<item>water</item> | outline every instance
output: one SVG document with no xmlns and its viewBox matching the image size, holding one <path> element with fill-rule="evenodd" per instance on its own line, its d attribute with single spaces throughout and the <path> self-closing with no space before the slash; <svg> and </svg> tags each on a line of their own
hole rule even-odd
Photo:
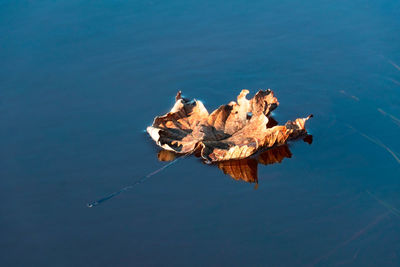
<svg viewBox="0 0 400 267">
<path fill-rule="evenodd" d="M 400 27 L 400 2 L 393 0 L 373 1 L 251 1 L 159 1 L 1 1 L 0 6 L 0 215 L 0 258 L 3 266 L 108 266 L 179 265 L 338 266 L 400 266 L 399 163 L 400 143 L 399 139 L 400 97 Z M 181 89 L 186 97 L 202 99 L 209 111 L 234 99 L 243 87 L 255 93 L 258 88 L 272 88 L 281 103 L 274 116 L 280 122 L 314 113 L 314 117 L 307 127 L 313 135 L 313 143 L 295 142 L 290 144 L 291 158 L 285 158 L 280 164 L 258 165 L 258 187 L 231 178 L 216 167 L 203 164 L 196 157 L 186 157 L 127 191 L 93 208 L 88 208 L 86 204 L 120 190 L 168 163 L 158 161 L 156 147 L 144 131 L 155 116 L 165 113 L 172 106 L 176 92 Z"/>
</svg>

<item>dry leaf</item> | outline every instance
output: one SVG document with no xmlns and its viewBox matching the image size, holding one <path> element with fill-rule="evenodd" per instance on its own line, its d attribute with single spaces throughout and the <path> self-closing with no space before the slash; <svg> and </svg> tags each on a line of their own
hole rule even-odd
<svg viewBox="0 0 400 267">
<path fill-rule="evenodd" d="M 246 158 L 257 152 L 260 148 L 269 147 L 285 144 L 287 140 L 293 139 L 306 134 L 305 123 L 312 115 L 305 118 L 300 118 L 293 121 L 289 121 L 283 126 L 275 125 L 274 120 L 269 117 L 271 111 L 280 104 L 271 90 L 260 90 L 250 101 L 246 97 L 248 90 L 242 90 L 237 98 L 237 102 L 233 101 L 220 107 L 210 114 L 201 101 L 195 100 L 190 101 L 181 97 L 181 92 L 177 93 L 175 105 L 169 113 L 155 118 L 152 126 L 147 127 L 147 131 L 155 142 L 164 149 L 178 153 L 191 153 L 199 150 L 202 158 L 209 162 L 213 162 Z"/>
</svg>

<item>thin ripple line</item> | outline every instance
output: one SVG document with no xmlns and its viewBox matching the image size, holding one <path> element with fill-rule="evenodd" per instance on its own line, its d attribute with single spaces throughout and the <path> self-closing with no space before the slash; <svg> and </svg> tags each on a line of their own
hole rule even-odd
<svg viewBox="0 0 400 267">
<path fill-rule="evenodd" d="M 99 205 L 105 202 L 106 201 L 111 199 L 121 194 L 122 193 L 127 191 L 131 189 L 137 185 L 140 184 L 149 178 L 153 176 L 167 168 L 174 164 L 179 160 L 187 156 L 188 154 L 185 155 L 181 157 L 179 157 L 158 169 L 144 176 L 132 184 L 128 185 L 124 187 L 119 190 L 109 194 L 97 200 L 87 203 L 87 207 L 91 208 Z"/>
</svg>

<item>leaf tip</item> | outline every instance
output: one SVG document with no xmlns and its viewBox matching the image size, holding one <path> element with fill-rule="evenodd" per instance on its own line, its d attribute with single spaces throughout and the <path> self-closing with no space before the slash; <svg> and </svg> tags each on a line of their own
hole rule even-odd
<svg viewBox="0 0 400 267">
<path fill-rule="evenodd" d="M 177 101 L 179 100 L 182 99 L 182 92 L 180 89 L 177 93 L 177 94 L 175 98 L 176 102 Z"/>
</svg>

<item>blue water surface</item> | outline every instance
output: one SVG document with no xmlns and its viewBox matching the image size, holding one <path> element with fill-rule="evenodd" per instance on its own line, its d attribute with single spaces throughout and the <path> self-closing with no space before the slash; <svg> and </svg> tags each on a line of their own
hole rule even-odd
<svg viewBox="0 0 400 267">
<path fill-rule="evenodd" d="M 400 266 L 400 260 L 400 33 L 400 2 L 396 0 L 366 1 L 284 1 L 193 1 L 189 0 L 117 1 L 91 1 L 63 0 L 23 1 L 0 1 L 0 261 L 2 266 L 377 266 Z M 233 100 L 243 87 L 254 93 L 260 88 L 272 88 L 281 103 L 273 115 L 280 123 L 313 113 L 314 117 L 307 126 L 315 139 L 311 146 L 301 141 L 289 144 L 293 156 L 279 164 L 258 166 L 259 182 L 257 191 L 252 184 L 232 179 L 216 167 L 206 165 L 194 157 L 183 158 L 135 187 L 93 208 L 88 208 L 86 204 L 116 191 L 167 164 L 157 160 L 158 149 L 144 131 L 155 116 L 167 112 L 172 106 L 176 92 L 181 89 L 186 97 L 201 99 L 210 110 Z"/>
</svg>

